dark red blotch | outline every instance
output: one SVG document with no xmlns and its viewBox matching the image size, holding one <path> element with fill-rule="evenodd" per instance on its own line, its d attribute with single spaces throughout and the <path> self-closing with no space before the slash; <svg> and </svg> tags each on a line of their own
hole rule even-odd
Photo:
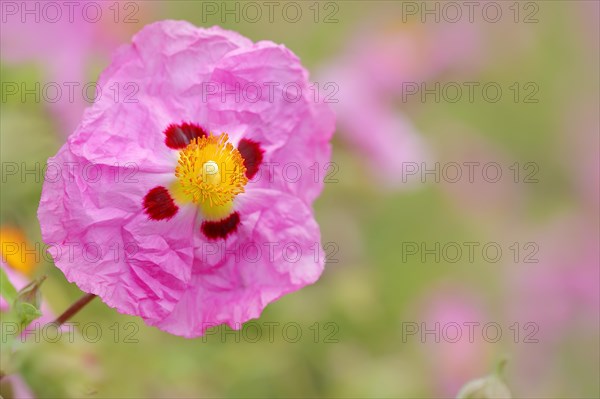
<svg viewBox="0 0 600 399">
<path fill-rule="evenodd" d="M 165 135 L 165 144 L 170 148 L 179 150 L 184 148 L 195 138 L 201 138 L 207 136 L 206 132 L 200 125 L 185 122 L 180 124 L 172 124 L 168 126 L 164 133 Z"/>
<path fill-rule="evenodd" d="M 264 152 L 258 143 L 252 140 L 248 139 L 242 139 L 238 145 L 238 150 L 243 158 L 244 160 L 244 165 L 246 168 L 246 176 L 249 180 L 256 174 L 263 160 L 263 156 Z"/>
<path fill-rule="evenodd" d="M 224 239 L 231 233 L 235 232 L 237 228 L 240 223 L 240 217 L 238 213 L 234 212 L 226 218 L 222 220 L 218 221 L 204 221 L 201 226 L 201 230 L 207 238 L 215 240 L 220 238 Z"/>
<path fill-rule="evenodd" d="M 144 198 L 143 204 L 145 213 L 153 220 L 163 220 L 172 218 L 177 212 L 179 208 L 174 202 L 170 194 L 166 188 L 161 186 L 157 186 L 148 192 Z"/>
</svg>

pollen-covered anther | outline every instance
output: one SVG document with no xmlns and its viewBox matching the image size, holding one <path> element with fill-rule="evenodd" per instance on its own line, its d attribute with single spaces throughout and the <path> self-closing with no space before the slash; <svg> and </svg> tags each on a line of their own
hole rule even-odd
<svg viewBox="0 0 600 399">
<path fill-rule="evenodd" d="M 198 205 L 202 210 L 207 219 L 219 219 L 230 212 L 235 196 L 244 192 L 244 187 L 248 181 L 243 159 L 240 153 L 228 140 L 228 135 L 224 133 L 218 136 L 211 135 L 193 139 L 187 147 L 180 151 L 179 159 L 175 174 L 179 181 L 181 190 L 186 197 Z"/>
</svg>

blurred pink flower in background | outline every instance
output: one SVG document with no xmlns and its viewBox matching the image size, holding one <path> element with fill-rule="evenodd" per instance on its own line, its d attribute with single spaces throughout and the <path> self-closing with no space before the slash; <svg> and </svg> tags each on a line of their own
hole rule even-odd
<svg viewBox="0 0 600 399">
<path fill-rule="evenodd" d="M 497 237 L 497 232 L 511 231 L 526 213 L 526 205 L 525 179 L 539 179 L 539 175 L 535 173 L 537 165 L 526 165 L 511 158 L 510 154 L 481 134 L 469 127 L 453 121 L 446 120 L 439 130 L 446 133 L 436 141 L 436 146 L 432 151 L 437 163 L 427 163 L 427 169 L 437 169 L 439 173 L 440 186 L 455 208 L 482 229 L 487 229 Z M 425 178 L 433 181 L 433 175 Z"/>
<path fill-rule="evenodd" d="M 553 341 L 564 335 L 570 329 L 569 322 L 590 322 L 591 326 L 598 326 L 597 322 L 584 316 L 591 314 L 598 316 L 600 275 L 598 253 L 599 233 L 583 219 L 570 216 L 559 218 L 548 225 L 541 228 L 535 241 L 540 249 L 533 258 L 537 262 L 517 265 L 513 269 L 509 283 L 515 293 L 513 307 L 521 322 L 533 321 L 540 325 L 540 335 L 546 343 Z M 564 236 L 566 231 L 570 232 L 568 236 Z"/>
<path fill-rule="evenodd" d="M 460 67 L 463 72 L 476 68 L 480 57 L 480 46 L 475 25 L 467 23 L 447 24 L 402 24 L 396 20 L 375 20 L 360 27 L 344 51 L 322 68 L 319 79 L 323 86 L 329 84 L 332 104 L 338 116 L 339 132 L 351 145 L 366 156 L 378 181 L 389 188 L 403 186 L 402 164 L 406 162 L 421 162 L 429 158 L 428 148 L 423 138 L 406 117 L 398 110 L 396 105 L 403 96 L 406 84 L 417 85 Z M 338 91 L 333 92 L 332 82 Z"/>
<path fill-rule="evenodd" d="M 583 23 L 573 27 L 581 29 L 582 40 L 582 44 L 586 45 L 588 51 L 589 59 L 597 69 L 600 60 L 598 56 L 600 52 L 600 35 L 597 34 L 600 27 L 600 2 L 594 1 L 582 1 L 574 4 L 574 6 L 579 14 L 578 16 Z"/>
<path fill-rule="evenodd" d="M 406 83 L 420 83 L 454 71 L 465 73 L 477 70 L 482 59 L 482 47 L 480 36 L 481 32 L 476 24 L 467 22 L 449 23 L 422 23 L 418 21 L 410 21 L 404 24 L 397 20 L 384 20 L 368 22 L 358 29 L 344 54 L 340 58 L 341 65 L 351 66 L 356 78 L 368 82 L 372 90 L 397 98 L 402 91 Z"/>
<path fill-rule="evenodd" d="M 587 102 L 577 97 L 573 102 L 573 108 L 566 112 L 564 133 L 559 140 L 563 153 L 564 166 L 570 177 L 569 183 L 574 188 L 569 199 L 575 203 L 575 209 L 563 212 L 541 225 L 529 230 L 529 240 L 535 242 L 539 249 L 535 255 L 536 263 L 522 263 L 507 267 L 507 285 L 513 294 L 508 301 L 509 317 L 513 317 L 523 325 L 529 322 L 535 323 L 538 330 L 534 337 L 540 342 L 527 344 L 519 353 L 517 376 L 524 377 L 519 381 L 523 393 L 536 396 L 551 395 L 553 387 L 546 384 L 550 380 L 557 382 L 563 380 L 552 378 L 562 372 L 558 367 L 564 354 L 560 349 L 572 343 L 586 343 L 585 353 L 571 353 L 570 356 L 589 356 L 591 374 L 600 372 L 597 360 L 600 356 L 600 224 L 599 200 L 600 162 L 598 129 L 600 129 L 597 110 L 598 98 L 590 98 Z M 523 236 L 527 229 L 521 225 L 514 228 Z M 561 387 L 554 387 L 555 391 Z"/>
<path fill-rule="evenodd" d="M 16 82 L 29 91 L 36 91 L 42 96 L 40 101 L 46 104 L 57 119 L 60 133 L 64 136 L 71 134 L 81 119 L 84 110 L 101 92 L 95 92 L 94 82 L 96 78 L 90 73 L 94 62 L 106 63 L 111 52 L 140 25 L 140 17 L 147 20 L 155 11 L 157 2 L 129 2 L 125 3 L 84 1 L 78 2 L 60 0 L 51 2 L 15 2 L 3 5 L 3 10 L 0 60 L 8 65 L 17 66 L 32 63 L 40 70 L 39 82 L 40 88 L 34 90 L 36 82 Z M 24 90 L 19 85 L 19 96 Z M 33 95 L 29 94 L 25 99 L 32 99 Z M 115 93 L 104 92 L 104 95 L 111 95 Z"/>
<path fill-rule="evenodd" d="M 426 328 L 430 331 L 438 330 L 439 342 L 435 342 L 435 337 L 433 333 L 423 336 L 423 349 L 433 375 L 430 381 L 435 382 L 435 392 L 438 397 L 454 397 L 461 387 L 468 381 L 485 373 L 489 367 L 491 352 L 482 338 L 481 326 L 487 322 L 486 313 L 481 305 L 482 298 L 464 286 L 456 283 L 451 285 L 446 282 L 443 286 L 437 285 L 425 294 L 417 307 L 417 313 L 424 324 L 420 325 L 420 334 Z M 478 327 L 469 327 L 470 323 L 479 323 Z M 472 337 L 469 337 L 469 328 L 474 328 Z"/>
<path fill-rule="evenodd" d="M 331 73 L 328 81 L 335 81 L 339 86 L 339 103 L 332 105 L 335 110 L 339 126 L 338 130 L 345 140 L 365 157 L 366 163 L 370 168 L 369 172 L 375 177 L 377 183 L 389 189 L 398 187 L 403 183 L 402 176 L 402 167 L 405 162 L 415 162 L 419 163 L 428 158 L 426 145 L 416 129 L 404 115 L 396 111 L 391 103 L 384 101 L 378 93 L 372 91 L 368 81 L 361 81 L 350 72 L 345 72 L 340 69 L 336 69 Z"/>
<path fill-rule="evenodd" d="M 16 374 L 12 374 L 3 377 L 0 381 L 0 386 L 2 389 L 3 396 L 8 394 L 4 391 L 6 386 L 11 396 L 5 396 L 9 399 L 35 399 L 35 396 L 29 387 L 20 375 Z"/>
<path fill-rule="evenodd" d="M 568 343 L 585 342 L 589 345 L 584 354 L 571 354 L 571 356 L 589 356 L 589 360 L 596 359 L 589 367 L 598 367 L 597 360 L 600 355 L 598 344 L 600 337 L 600 260 L 598 244 L 600 240 L 599 228 L 591 224 L 585 215 L 565 215 L 540 228 L 534 241 L 539 249 L 535 254 L 536 263 L 519 263 L 507 268 L 508 274 L 507 289 L 511 293 L 507 302 L 507 317 L 521 324 L 521 347 L 515 354 L 516 381 L 522 394 L 537 396 L 551 395 L 553 391 L 561 388 L 547 383 L 560 371 L 556 366 L 562 363 L 561 358 L 565 355 L 562 350 Z M 529 322 L 529 327 L 523 328 Z"/>
<path fill-rule="evenodd" d="M 561 158 L 564 163 L 564 167 L 568 170 L 574 184 L 576 199 L 587 212 L 591 223 L 599 224 L 600 216 L 600 210 L 598 205 L 600 201 L 600 155 L 599 151 L 600 145 L 600 116 L 598 112 L 600 105 L 600 99 L 596 96 L 591 96 L 582 101 L 574 102 L 565 119 L 563 131 L 559 144 L 566 150 L 566 156 Z"/>
</svg>

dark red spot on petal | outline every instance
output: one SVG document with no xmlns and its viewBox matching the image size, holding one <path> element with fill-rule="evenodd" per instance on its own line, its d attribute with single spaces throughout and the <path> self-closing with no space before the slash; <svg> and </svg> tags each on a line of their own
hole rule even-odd
<svg viewBox="0 0 600 399">
<path fill-rule="evenodd" d="M 210 239 L 226 238 L 229 234 L 235 232 L 240 222 L 240 218 L 238 213 L 234 212 L 226 218 L 222 220 L 218 221 L 204 221 L 201 226 L 201 229 L 205 236 Z"/>
<path fill-rule="evenodd" d="M 176 149 L 183 149 L 195 138 L 199 138 L 207 136 L 206 131 L 198 125 L 193 123 L 182 123 L 180 124 L 172 124 L 168 126 L 164 133 L 165 135 L 165 143 L 169 148 Z"/>
<path fill-rule="evenodd" d="M 144 198 L 143 204 L 145 213 L 153 220 L 163 220 L 172 218 L 177 212 L 179 208 L 174 202 L 169 192 L 165 187 L 157 186 L 148 192 Z"/>
<path fill-rule="evenodd" d="M 238 145 L 238 149 L 240 153 L 244 160 L 244 165 L 246 168 L 246 175 L 248 179 L 251 179 L 257 172 L 263 160 L 263 156 L 264 152 L 258 143 L 252 140 L 248 139 L 242 139 Z"/>
</svg>

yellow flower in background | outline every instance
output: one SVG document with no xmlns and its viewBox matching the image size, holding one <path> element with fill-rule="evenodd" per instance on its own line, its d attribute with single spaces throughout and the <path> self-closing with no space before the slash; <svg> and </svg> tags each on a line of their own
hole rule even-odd
<svg viewBox="0 0 600 399">
<path fill-rule="evenodd" d="M 2 226 L 0 229 L 0 253 L 3 261 L 11 268 L 27 276 L 31 276 L 37 264 L 35 256 L 32 258 L 31 253 L 27 252 L 31 247 L 23 231 L 18 228 L 9 226 Z"/>
</svg>

